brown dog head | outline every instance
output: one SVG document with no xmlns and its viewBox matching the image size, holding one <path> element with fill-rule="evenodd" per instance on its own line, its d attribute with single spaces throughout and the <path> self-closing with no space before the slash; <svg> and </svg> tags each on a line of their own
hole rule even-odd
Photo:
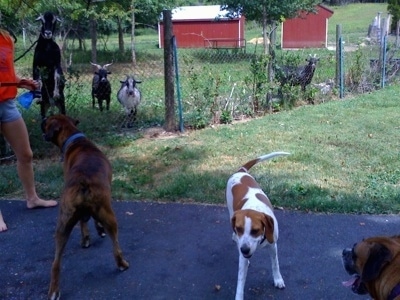
<svg viewBox="0 0 400 300">
<path fill-rule="evenodd" d="M 51 142 L 60 147 L 61 147 L 66 139 L 73 134 L 80 130 L 75 126 L 79 124 L 79 120 L 71 118 L 71 117 L 59 114 L 61 115 L 54 115 L 47 118 L 43 119 L 41 126 L 43 134 L 44 140 Z"/>
<path fill-rule="evenodd" d="M 355 244 L 352 248 L 343 249 L 342 258 L 344 267 L 348 274 L 353 275 L 352 279 L 342 283 L 346 286 L 351 286 L 353 292 L 357 294 L 365 294 L 369 293 L 374 299 L 387 299 L 397 284 L 400 284 L 400 237 L 372 237 Z"/>
<path fill-rule="evenodd" d="M 271 244 L 275 242 L 274 229 L 274 219 L 270 216 L 264 213 L 249 209 L 239 210 L 235 212 L 231 220 L 232 227 L 237 239 L 237 244 L 240 252 L 247 258 L 251 257 L 254 253 L 258 245 L 262 243 L 265 239 Z"/>
</svg>

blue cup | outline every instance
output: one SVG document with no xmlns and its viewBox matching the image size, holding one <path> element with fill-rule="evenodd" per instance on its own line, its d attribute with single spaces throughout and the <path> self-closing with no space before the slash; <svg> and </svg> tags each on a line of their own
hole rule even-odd
<svg viewBox="0 0 400 300">
<path fill-rule="evenodd" d="M 22 107 L 26 109 L 29 109 L 33 101 L 34 96 L 34 92 L 33 91 L 29 91 L 22 94 L 17 97 L 17 100 Z"/>
</svg>

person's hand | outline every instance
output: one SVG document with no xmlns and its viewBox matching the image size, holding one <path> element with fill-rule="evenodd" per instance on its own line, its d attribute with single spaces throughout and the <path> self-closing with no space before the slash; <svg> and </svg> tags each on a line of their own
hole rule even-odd
<svg viewBox="0 0 400 300">
<path fill-rule="evenodd" d="M 40 85 L 38 81 L 36 81 L 29 79 L 20 79 L 20 80 L 17 86 L 19 88 L 24 88 L 32 91 L 40 88 Z"/>
<path fill-rule="evenodd" d="M 40 98 L 42 97 L 41 90 L 39 89 L 35 90 L 33 92 L 33 99 Z"/>
</svg>

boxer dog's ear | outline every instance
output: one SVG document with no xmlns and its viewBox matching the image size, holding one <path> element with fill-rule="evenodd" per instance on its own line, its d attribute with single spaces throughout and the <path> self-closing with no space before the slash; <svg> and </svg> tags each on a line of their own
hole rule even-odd
<svg viewBox="0 0 400 300">
<path fill-rule="evenodd" d="M 77 125 L 81 122 L 77 119 L 75 119 L 73 118 L 68 116 L 69 120 L 75 125 Z"/>
<path fill-rule="evenodd" d="M 58 134 L 60 132 L 61 126 L 58 122 L 54 120 L 50 120 L 49 124 L 46 124 L 46 128 L 47 127 L 44 134 L 44 137 L 46 141 L 52 141 Z"/>
<path fill-rule="evenodd" d="M 369 256 L 365 264 L 363 269 L 361 278 L 363 282 L 368 282 L 377 278 L 381 272 L 384 267 L 392 260 L 392 254 L 388 248 L 381 244 L 376 243 L 370 250 Z"/>
<path fill-rule="evenodd" d="M 264 228 L 264 238 L 271 244 L 275 242 L 273 232 L 274 234 L 274 221 L 272 217 L 266 214 L 264 214 L 264 217 L 262 221 Z"/>
</svg>

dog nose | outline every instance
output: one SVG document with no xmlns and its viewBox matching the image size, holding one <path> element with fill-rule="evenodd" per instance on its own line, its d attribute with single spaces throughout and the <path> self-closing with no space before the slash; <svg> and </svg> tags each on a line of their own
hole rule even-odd
<svg viewBox="0 0 400 300">
<path fill-rule="evenodd" d="M 250 248 L 246 245 L 243 245 L 240 249 L 241 253 L 245 256 L 248 256 L 250 252 Z"/>
<path fill-rule="evenodd" d="M 351 253 L 351 249 L 347 248 L 345 248 L 344 250 L 343 248 L 342 255 L 343 257 L 349 255 L 347 254 Z"/>
</svg>

